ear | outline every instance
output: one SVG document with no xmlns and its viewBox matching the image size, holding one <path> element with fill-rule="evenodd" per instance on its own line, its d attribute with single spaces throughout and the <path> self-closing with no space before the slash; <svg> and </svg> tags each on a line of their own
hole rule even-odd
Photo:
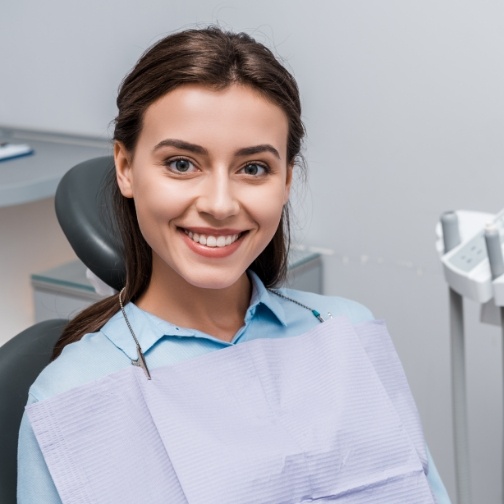
<svg viewBox="0 0 504 504">
<path fill-rule="evenodd" d="M 114 144 L 114 158 L 116 173 L 116 177 L 119 188 L 123 196 L 129 198 L 133 198 L 133 185 L 131 165 L 132 163 L 132 156 L 127 150 L 121 142 L 116 141 Z"/>
<path fill-rule="evenodd" d="M 284 206 L 288 202 L 290 194 L 291 184 L 292 184 L 293 174 L 294 164 L 290 164 L 287 166 L 286 181 L 286 182 L 284 194 Z"/>
</svg>

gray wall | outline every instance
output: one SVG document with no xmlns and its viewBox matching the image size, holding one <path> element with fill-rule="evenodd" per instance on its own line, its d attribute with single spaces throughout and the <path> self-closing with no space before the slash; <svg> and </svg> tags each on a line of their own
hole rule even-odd
<svg viewBox="0 0 504 504">
<path fill-rule="evenodd" d="M 252 33 L 284 57 L 301 86 L 307 130 L 306 154 L 309 170 L 309 188 L 301 189 L 295 197 L 298 239 L 334 252 L 326 257 L 325 292 L 356 298 L 387 320 L 402 359 L 421 412 L 429 445 L 451 495 L 455 497 L 451 432 L 448 332 L 446 290 L 434 246 L 434 226 L 441 211 L 458 207 L 495 212 L 502 206 L 504 105 L 504 4 L 495 0 L 462 1 L 348 0 L 260 0 L 252 1 L 156 0 L 90 0 L 78 3 L 66 0 L 3 0 L 0 21 L 0 123 L 68 132 L 108 135 L 114 112 L 114 98 L 118 83 L 143 50 L 161 36 L 175 29 L 218 21 L 223 26 Z M 498 330 L 478 324 L 476 307 L 469 306 L 469 395 L 474 502 L 497 503 L 500 498 L 501 394 L 500 339 Z"/>
</svg>

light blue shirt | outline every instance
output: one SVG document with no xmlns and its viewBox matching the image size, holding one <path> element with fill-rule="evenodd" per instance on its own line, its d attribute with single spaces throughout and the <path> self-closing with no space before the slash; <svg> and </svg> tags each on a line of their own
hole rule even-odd
<svg viewBox="0 0 504 504">
<path fill-rule="evenodd" d="M 124 307 L 143 351 L 149 369 L 170 365 L 225 347 L 260 338 L 280 338 L 300 335 L 320 323 L 311 311 L 290 301 L 269 292 L 254 273 L 250 273 L 253 288 L 250 305 L 245 315 L 244 324 L 238 331 L 230 343 L 196 330 L 176 326 L 142 310 L 130 303 Z M 70 389 L 93 381 L 131 365 L 131 360 L 137 359 L 136 346 L 120 311 L 99 331 L 86 335 L 80 340 L 65 347 L 60 357 L 44 369 L 30 389 L 28 404 L 43 400 Z M 26 413 L 22 420 L 19 439 L 18 494 L 18 504 L 56 504 L 61 502 L 29 422 Z M 346 316 L 355 325 L 373 319 L 372 314 L 362 305 L 345 299 L 286 289 L 280 289 L 282 293 L 319 312 L 325 318 L 329 312 L 333 317 Z M 449 498 L 429 453 L 428 481 L 438 504 L 450 504 Z"/>
</svg>

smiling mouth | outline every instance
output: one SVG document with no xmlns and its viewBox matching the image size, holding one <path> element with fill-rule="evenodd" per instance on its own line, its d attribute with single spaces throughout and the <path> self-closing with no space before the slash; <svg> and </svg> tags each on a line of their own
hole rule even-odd
<svg viewBox="0 0 504 504">
<path fill-rule="evenodd" d="M 211 248 L 222 248 L 230 245 L 238 240 L 244 233 L 235 234 L 231 235 L 208 235 L 196 233 L 184 229 L 185 234 L 194 242 Z"/>
</svg>

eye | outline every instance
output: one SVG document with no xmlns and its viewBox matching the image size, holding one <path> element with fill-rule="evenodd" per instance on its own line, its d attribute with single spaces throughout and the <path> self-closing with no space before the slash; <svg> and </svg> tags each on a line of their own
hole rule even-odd
<svg viewBox="0 0 504 504">
<path fill-rule="evenodd" d="M 175 159 L 167 160 L 166 165 L 172 172 L 177 173 L 184 173 L 193 172 L 196 168 L 192 162 L 185 158 L 177 158 Z"/>
<path fill-rule="evenodd" d="M 248 164 L 244 166 L 241 170 L 244 174 L 252 176 L 261 176 L 266 174 L 269 173 L 269 169 L 267 166 L 257 163 L 248 163 Z"/>
</svg>

